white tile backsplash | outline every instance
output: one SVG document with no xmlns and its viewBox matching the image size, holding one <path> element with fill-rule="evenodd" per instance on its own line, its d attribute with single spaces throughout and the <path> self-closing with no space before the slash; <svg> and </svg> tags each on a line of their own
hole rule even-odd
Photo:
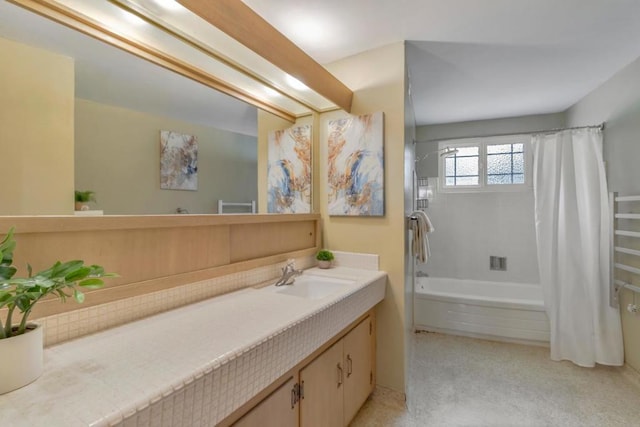
<svg viewBox="0 0 640 427">
<path fill-rule="evenodd" d="M 285 262 L 274 264 L 172 288 L 108 303 L 41 318 L 33 320 L 44 325 L 44 335 L 45 347 L 104 330 L 136 320 L 189 304 L 248 287 L 255 286 L 266 281 L 275 279 L 281 274 L 280 269 L 284 266 Z M 314 256 L 296 258 L 296 268 L 306 269 L 315 265 Z"/>
</svg>

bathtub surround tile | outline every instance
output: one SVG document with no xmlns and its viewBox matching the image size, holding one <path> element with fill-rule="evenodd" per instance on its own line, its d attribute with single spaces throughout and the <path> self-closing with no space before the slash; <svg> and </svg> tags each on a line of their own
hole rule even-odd
<svg viewBox="0 0 640 427">
<path fill-rule="evenodd" d="M 412 337 L 409 350 L 409 366 L 407 404 L 404 409 L 372 396 L 365 404 L 351 425 L 355 427 L 364 426 L 541 426 L 609 427 L 637 425 L 640 418 L 640 386 L 628 378 L 635 372 L 625 372 L 624 368 L 608 367 L 599 365 L 595 368 L 581 368 L 569 362 L 554 362 L 549 359 L 548 349 L 544 348 L 432 333 L 418 333 Z"/>
<path fill-rule="evenodd" d="M 550 327 L 543 300 L 542 288 L 537 284 L 493 282 L 431 277 L 418 277 L 415 284 L 414 307 L 414 329 L 517 343 L 548 346 Z"/>
<path fill-rule="evenodd" d="M 338 266 L 342 267 L 355 268 L 367 270 L 378 271 L 379 269 L 379 255 L 358 253 L 339 251 L 332 251 L 335 257 L 333 262 L 333 266 Z"/>
<path fill-rule="evenodd" d="M 98 332 L 169 310 L 248 287 L 252 287 L 264 282 L 278 278 L 285 262 L 274 264 L 160 291 L 90 307 L 83 308 L 34 320 L 44 325 L 44 337 L 45 347 Z M 316 262 L 314 256 L 296 258 L 296 268 L 306 269 L 314 266 Z"/>
</svg>

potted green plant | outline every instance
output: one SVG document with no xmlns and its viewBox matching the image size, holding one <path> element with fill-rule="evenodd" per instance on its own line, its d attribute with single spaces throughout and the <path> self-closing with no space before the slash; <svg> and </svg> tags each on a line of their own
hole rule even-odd
<svg viewBox="0 0 640 427">
<path fill-rule="evenodd" d="M 102 278 L 118 276 L 116 274 L 104 272 L 104 268 L 98 265 L 85 266 L 83 261 L 75 260 L 62 263 L 58 261 L 50 267 L 33 275 L 31 266 L 27 263 L 28 278 L 15 278 L 17 269 L 13 264 L 13 252 L 16 246 L 14 236 L 14 227 L 12 227 L 0 243 L 0 309 L 7 310 L 3 313 L 4 321 L 0 316 L 0 391 L 1 395 L 30 383 L 39 377 L 43 368 L 43 339 L 42 326 L 27 321 L 36 303 L 51 294 L 64 302 L 69 296 L 81 304 L 86 296 L 77 288 L 94 289 L 102 287 L 104 283 Z"/>
<path fill-rule="evenodd" d="M 333 253 L 328 250 L 324 249 L 317 252 L 316 257 L 317 261 L 318 259 L 318 267 L 321 268 L 326 269 L 331 267 L 331 262 L 333 261 L 334 257 Z"/>
<path fill-rule="evenodd" d="M 75 190 L 75 210 L 79 211 L 90 210 L 88 203 L 92 201 L 94 202 L 96 201 L 95 196 L 95 192 L 90 190 L 83 191 Z"/>
</svg>

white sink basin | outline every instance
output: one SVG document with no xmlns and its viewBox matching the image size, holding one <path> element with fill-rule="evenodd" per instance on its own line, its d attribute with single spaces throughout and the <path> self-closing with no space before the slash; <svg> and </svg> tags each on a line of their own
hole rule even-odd
<svg viewBox="0 0 640 427">
<path fill-rule="evenodd" d="M 270 286 L 276 291 L 274 292 L 309 299 L 319 299 L 340 291 L 345 289 L 345 287 L 356 283 L 355 281 L 342 279 L 330 278 L 321 276 L 307 275 L 303 275 L 296 278 L 294 284 L 290 285 L 277 286 Z"/>
</svg>

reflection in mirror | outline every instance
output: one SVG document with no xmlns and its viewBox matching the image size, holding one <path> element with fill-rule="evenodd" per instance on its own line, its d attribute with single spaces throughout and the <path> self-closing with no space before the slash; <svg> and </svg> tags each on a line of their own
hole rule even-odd
<svg viewBox="0 0 640 427">
<path fill-rule="evenodd" d="M 0 89 L 9 96 L 0 108 L 0 148 L 13 159 L 11 167 L 0 176 L 5 183 L 9 178 L 14 192 L 0 206 L 0 215 L 71 214 L 73 210 L 73 190 L 93 190 L 97 199 L 90 207 L 108 214 L 174 214 L 179 211 L 194 214 L 217 213 L 218 199 L 230 202 L 249 202 L 257 199 L 257 112 L 256 108 L 191 80 L 6 2 L 0 2 L 0 60 L 4 65 Z M 198 144 L 197 172 L 198 184 L 197 191 L 160 189 L 160 130 L 169 130 L 195 136 Z"/>
</svg>

